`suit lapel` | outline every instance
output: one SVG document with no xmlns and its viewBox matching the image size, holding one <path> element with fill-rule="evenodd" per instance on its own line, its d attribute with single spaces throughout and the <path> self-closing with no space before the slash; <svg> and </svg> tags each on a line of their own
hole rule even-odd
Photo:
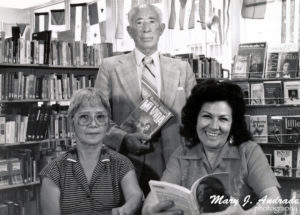
<svg viewBox="0 0 300 215">
<path fill-rule="evenodd" d="M 161 99 L 167 106 L 172 107 L 173 104 L 176 96 L 176 93 L 180 77 L 180 72 L 174 72 L 172 71 L 176 70 L 174 63 L 169 60 L 165 57 L 161 55 L 160 54 L 161 67 L 162 87 L 161 95 Z"/>
<path fill-rule="evenodd" d="M 137 72 L 136 67 L 136 63 L 135 61 L 133 52 L 130 53 L 126 55 L 125 56 L 124 54 L 122 59 L 121 57 L 117 63 L 116 68 L 117 75 L 119 76 L 120 85 L 121 84 L 120 88 L 123 88 L 123 92 L 127 94 L 130 99 L 135 104 L 140 102 L 141 96 L 140 88 L 139 86 Z"/>
</svg>

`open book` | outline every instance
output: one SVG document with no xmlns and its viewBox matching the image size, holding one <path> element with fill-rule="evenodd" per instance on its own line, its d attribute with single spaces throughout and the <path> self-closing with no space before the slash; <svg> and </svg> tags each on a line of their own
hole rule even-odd
<svg viewBox="0 0 300 215">
<path fill-rule="evenodd" d="M 213 173 L 202 177 L 195 181 L 192 186 L 190 190 L 184 187 L 179 185 L 161 181 L 150 180 L 149 183 L 151 190 L 159 201 L 168 200 L 172 200 L 175 204 L 174 209 L 181 209 L 185 215 L 199 215 L 203 212 L 208 212 L 202 207 L 207 207 L 207 202 L 203 201 L 203 196 L 207 196 L 206 194 L 211 193 L 211 189 L 207 189 L 210 182 L 213 182 L 212 178 L 216 178 L 223 184 L 224 192 L 225 194 L 229 189 L 229 172 L 222 172 L 220 173 Z M 229 197 L 227 194 L 223 195 L 215 194 L 210 196 L 209 204 L 214 206 L 215 212 L 220 210 L 220 208 L 226 209 L 228 204 L 223 204 L 216 200 L 220 199 L 224 200 Z M 208 193 L 204 194 L 206 192 Z"/>
<path fill-rule="evenodd" d="M 169 109 L 160 101 L 160 99 L 155 96 L 149 96 L 142 101 L 137 107 L 127 118 L 121 125 L 122 129 L 129 133 L 141 132 L 148 135 L 153 136 L 153 134 L 159 130 L 173 115 Z"/>
</svg>

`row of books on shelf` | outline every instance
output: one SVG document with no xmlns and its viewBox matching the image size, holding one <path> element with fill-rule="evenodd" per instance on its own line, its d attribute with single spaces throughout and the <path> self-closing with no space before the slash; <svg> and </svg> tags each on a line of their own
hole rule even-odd
<svg viewBox="0 0 300 215">
<path fill-rule="evenodd" d="M 244 81 L 237 81 L 236 83 L 242 88 L 245 98 L 246 104 L 254 105 L 277 104 L 292 104 L 296 105 L 300 104 L 300 81 L 298 80 L 280 81 L 282 80 L 275 80 L 273 81 L 250 82 Z"/>
<path fill-rule="evenodd" d="M 273 45 L 273 44 L 268 47 L 266 42 L 258 42 L 254 43 L 245 43 L 239 44 L 238 51 L 237 55 L 235 57 L 231 75 L 232 79 L 259 78 L 295 78 L 300 76 L 299 71 L 299 50 L 297 46 L 293 44 L 287 44 Z"/>
<path fill-rule="evenodd" d="M 222 64 L 215 59 L 216 58 L 209 57 L 205 57 L 205 55 L 198 55 L 198 56 L 191 53 L 187 54 L 179 54 L 172 56 L 172 57 L 180 59 L 187 61 L 190 65 L 197 79 L 198 78 L 223 78 L 227 78 L 229 77 L 223 74 Z"/>
<path fill-rule="evenodd" d="M 44 106 L 40 107 L 33 107 L 28 115 L 14 114 L 8 115 L 4 115 L 0 116 L 0 145 L 8 144 L 6 145 L 12 144 L 23 143 L 27 141 L 40 140 L 44 140 L 47 136 L 48 128 L 48 124 L 50 119 L 51 109 Z"/>
<path fill-rule="evenodd" d="M 12 191 L 1 191 L 0 198 L 0 215 L 35 215 L 39 214 L 38 210 L 37 197 L 33 190 L 24 188 L 25 189 L 19 189 Z"/>
<path fill-rule="evenodd" d="M 291 116 L 278 116 L 256 115 L 245 115 L 246 122 L 248 126 L 250 132 L 255 140 L 259 143 L 294 144 L 300 144 L 300 115 L 296 116 L 297 115 Z"/>
<path fill-rule="evenodd" d="M 36 161 L 33 156 L 32 154 L 32 150 L 30 149 L 16 149 L 12 150 L 13 157 L 6 159 L 1 159 L 0 162 L 0 187 L 6 185 L 26 184 L 27 183 L 36 182 L 37 180 L 37 168 Z"/>
<path fill-rule="evenodd" d="M 112 56 L 112 43 L 103 43 L 88 45 L 80 41 L 61 40 L 57 39 L 55 40 L 51 39 L 51 31 L 43 31 L 41 32 L 32 33 L 32 40 L 28 40 L 16 36 L 5 38 L 5 33 L 1 31 L 0 38 L 0 63 L 29 64 L 39 64 L 72 66 L 99 66 L 104 57 Z"/>
<path fill-rule="evenodd" d="M 0 74 L 0 100 L 12 100 L 35 99 L 65 100 L 72 98 L 71 97 L 75 91 L 81 88 L 90 87 L 94 86 L 95 77 L 92 75 L 74 75 L 73 73 L 67 74 L 68 73 L 60 74 L 28 74 L 21 71 L 17 72 L 6 72 Z"/>
<path fill-rule="evenodd" d="M 7 115 L 0 116 L 0 145 L 12 145 L 25 143 L 27 141 L 35 141 L 49 139 L 72 138 L 74 132 L 71 125 L 66 113 L 63 111 L 59 112 L 52 110 L 51 106 L 42 105 L 41 107 L 35 107 L 31 109 L 30 113 L 26 116 L 18 114 Z"/>
</svg>

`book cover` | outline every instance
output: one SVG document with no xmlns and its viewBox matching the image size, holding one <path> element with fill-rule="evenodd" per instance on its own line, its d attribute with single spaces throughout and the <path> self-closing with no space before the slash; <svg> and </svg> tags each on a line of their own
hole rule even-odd
<svg viewBox="0 0 300 215">
<path fill-rule="evenodd" d="M 284 176 L 291 177 L 292 175 L 292 150 L 274 150 L 274 172 L 276 176 Z"/>
<path fill-rule="evenodd" d="M 42 56 L 44 56 L 43 58 L 43 62 L 40 62 L 44 64 L 49 64 L 50 50 L 51 32 L 52 31 L 43 31 L 41 32 L 36 32 L 32 34 L 32 40 L 40 41 L 39 42 L 40 44 L 44 44 L 43 48 L 43 52 Z"/>
<path fill-rule="evenodd" d="M 121 125 L 122 129 L 129 133 L 140 132 L 151 136 L 163 126 L 173 115 L 170 111 L 158 98 L 154 96 L 150 96 L 142 101 L 138 106 L 128 117 Z"/>
<path fill-rule="evenodd" d="M 294 78 L 298 77 L 299 63 L 299 53 L 298 51 L 296 52 L 284 52 L 280 53 L 279 58 L 279 63 L 277 72 L 276 77 L 285 78 Z"/>
<path fill-rule="evenodd" d="M 282 82 L 280 81 L 265 81 L 263 82 L 264 86 L 264 90 L 265 104 L 283 104 L 283 97 L 282 86 Z"/>
<path fill-rule="evenodd" d="M 6 139 L 5 134 L 6 133 L 5 130 L 6 126 L 5 125 L 6 121 L 6 117 L 4 116 L 0 116 L 0 144 L 4 144 L 6 143 Z"/>
<path fill-rule="evenodd" d="M 18 184 L 23 182 L 22 171 L 22 167 L 21 160 L 18 158 L 10 158 L 9 161 L 9 171 L 10 179 L 9 183 L 12 185 L 14 184 Z"/>
<path fill-rule="evenodd" d="M 265 65 L 266 53 L 267 43 L 265 42 L 258 42 L 256 43 L 244 43 L 239 45 L 238 50 L 238 55 L 244 55 L 249 56 L 250 60 L 249 67 L 249 78 L 262 78 L 263 76 L 264 69 Z"/>
<path fill-rule="evenodd" d="M 1 215 L 3 214 L 4 215 L 8 215 L 8 205 L 3 203 L 0 203 L 0 209 Z"/>
<path fill-rule="evenodd" d="M 250 86 L 249 82 L 236 82 L 237 86 L 238 84 L 242 90 L 244 97 L 245 103 L 246 105 L 250 104 Z"/>
<path fill-rule="evenodd" d="M 279 52 L 270 52 L 272 53 L 268 53 L 266 70 L 265 74 L 265 78 L 275 78 L 277 73 L 279 62 Z"/>
<path fill-rule="evenodd" d="M 300 116 L 283 116 L 283 120 L 282 137 L 282 142 L 285 143 L 299 143 L 300 141 Z"/>
<path fill-rule="evenodd" d="M 281 144 L 282 142 L 282 116 L 269 116 L 268 119 L 268 142 L 271 143 L 276 143 Z"/>
<path fill-rule="evenodd" d="M 267 143 L 268 141 L 268 124 L 267 115 L 251 115 L 250 118 L 250 125 L 249 123 L 250 128 L 250 132 L 252 135 L 255 141 L 256 141 L 259 143 Z"/>
<path fill-rule="evenodd" d="M 244 115 L 245 123 L 246 121 L 247 130 L 250 131 L 250 115 L 246 115 L 248 114 Z"/>
<path fill-rule="evenodd" d="M 227 206 L 224 204 L 212 203 L 213 200 L 210 198 L 215 194 L 211 193 L 208 193 L 207 189 L 204 189 L 208 186 L 205 181 L 214 178 L 218 179 L 222 184 L 224 188 L 224 192 L 223 199 L 229 198 L 229 194 L 228 196 L 227 193 L 230 189 L 229 172 L 223 172 L 219 173 L 215 173 L 209 174 L 200 178 L 193 183 L 191 190 L 179 185 L 161 181 L 150 180 L 149 183 L 151 190 L 156 198 L 160 201 L 168 200 L 172 200 L 174 203 L 174 209 L 181 209 L 185 214 L 192 215 L 199 215 L 206 212 L 213 212 L 211 211 L 206 211 L 212 209 L 212 204 L 217 207 L 220 206 L 225 206 L 225 208 L 217 208 L 215 212 L 225 210 Z M 210 208 L 206 207 L 203 203 L 207 199 L 200 199 L 204 197 L 204 196 L 208 196 L 208 200 L 210 204 Z M 202 189 L 200 195 L 198 189 Z"/>
<path fill-rule="evenodd" d="M 300 104 L 300 81 L 285 81 L 283 82 L 284 94 L 284 103 L 287 104 Z"/>
<path fill-rule="evenodd" d="M 8 160 L 4 159 L 1 159 L 0 162 L 0 186 L 3 185 L 8 185 L 9 183 L 9 164 Z"/>
<path fill-rule="evenodd" d="M 265 78 L 293 78 L 297 77 L 298 69 L 299 71 L 298 60 L 299 56 L 298 51 L 298 46 L 294 44 L 274 44 L 268 47 L 267 60 L 266 70 L 265 74 Z"/>
<path fill-rule="evenodd" d="M 248 78 L 249 72 L 249 70 L 250 56 L 246 55 L 237 55 L 235 58 L 235 60 L 233 70 L 231 75 L 232 79 L 244 79 Z"/>
<path fill-rule="evenodd" d="M 264 93 L 264 84 L 262 83 L 251 83 L 250 86 L 251 93 L 250 95 L 251 101 L 251 105 L 261 105 L 265 104 Z"/>
</svg>

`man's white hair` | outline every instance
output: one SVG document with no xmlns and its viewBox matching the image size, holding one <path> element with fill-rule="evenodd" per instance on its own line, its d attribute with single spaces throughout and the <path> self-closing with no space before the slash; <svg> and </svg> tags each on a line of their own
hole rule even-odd
<svg viewBox="0 0 300 215">
<path fill-rule="evenodd" d="M 131 26 L 133 23 L 133 19 L 138 11 L 141 9 L 146 8 L 151 9 L 156 12 L 160 24 L 162 21 L 162 11 L 157 7 L 153 5 L 149 4 L 142 4 L 140 5 L 139 5 L 133 8 L 129 11 L 128 16 L 129 25 Z"/>
</svg>

